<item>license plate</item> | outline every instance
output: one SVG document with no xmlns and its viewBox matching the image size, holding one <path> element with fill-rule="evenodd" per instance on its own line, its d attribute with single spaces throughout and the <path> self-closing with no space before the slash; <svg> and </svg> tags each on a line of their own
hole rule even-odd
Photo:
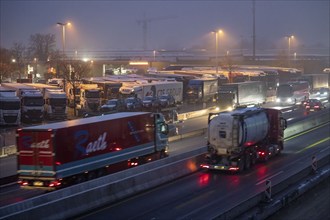
<svg viewBox="0 0 330 220">
<path fill-rule="evenodd" d="M 35 181 L 33 184 L 35 186 L 43 186 L 43 182 L 39 181 Z"/>
</svg>

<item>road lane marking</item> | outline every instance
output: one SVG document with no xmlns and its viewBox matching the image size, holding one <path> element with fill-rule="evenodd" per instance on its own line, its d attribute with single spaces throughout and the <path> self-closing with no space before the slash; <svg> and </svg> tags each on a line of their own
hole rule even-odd
<svg viewBox="0 0 330 220">
<path fill-rule="evenodd" d="M 303 132 L 301 132 L 292 136 L 288 137 L 289 138 L 284 138 L 285 141 L 287 141 L 300 136 L 304 134 L 308 133 L 312 131 L 320 128 L 325 126 L 329 124 L 329 122 L 324 123 L 326 124 L 319 125 L 316 127 L 310 129 Z"/>
<path fill-rule="evenodd" d="M 325 151 L 329 149 L 330 149 L 330 146 L 329 146 L 325 148 L 320 151 L 321 152 Z"/>
<path fill-rule="evenodd" d="M 319 141 L 304 148 L 296 152 L 296 154 L 297 154 L 308 149 L 320 144 L 324 142 L 329 140 L 330 138 L 330 137 L 328 137 Z"/>
</svg>

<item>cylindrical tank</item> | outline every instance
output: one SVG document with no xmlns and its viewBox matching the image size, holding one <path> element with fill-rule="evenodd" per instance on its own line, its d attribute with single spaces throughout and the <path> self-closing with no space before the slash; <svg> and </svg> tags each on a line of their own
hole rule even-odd
<svg viewBox="0 0 330 220">
<path fill-rule="evenodd" d="M 263 140 L 267 136 L 269 129 L 269 124 L 266 112 L 264 110 L 257 108 L 245 108 L 229 112 L 221 113 L 210 121 L 208 133 L 210 146 L 217 150 L 218 154 L 230 154 L 232 150 L 238 147 L 247 146 L 253 145 Z"/>
</svg>

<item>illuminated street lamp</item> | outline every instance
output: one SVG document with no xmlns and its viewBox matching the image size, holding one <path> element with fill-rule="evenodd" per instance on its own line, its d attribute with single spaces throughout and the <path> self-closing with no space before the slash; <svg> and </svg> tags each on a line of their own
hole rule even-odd
<svg viewBox="0 0 330 220">
<path fill-rule="evenodd" d="M 71 24 L 70 22 L 66 23 L 57 22 L 57 26 L 58 25 L 62 26 L 62 44 L 63 56 L 64 58 L 65 52 L 65 28 L 66 26 L 70 26 Z"/>
<path fill-rule="evenodd" d="M 220 29 L 221 30 L 216 30 L 211 32 L 214 33 L 215 33 L 215 39 L 216 55 L 216 74 L 218 74 L 218 68 L 219 64 L 218 57 L 218 46 L 219 48 L 218 39 L 218 35 L 224 32 Z"/>
<path fill-rule="evenodd" d="M 290 56 L 291 52 L 290 53 L 291 47 L 291 40 L 295 39 L 294 38 L 294 36 L 292 35 L 290 36 L 286 36 L 287 39 L 288 37 L 288 58 L 289 68 L 291 65 L 291 60 Z"/>
</svg>

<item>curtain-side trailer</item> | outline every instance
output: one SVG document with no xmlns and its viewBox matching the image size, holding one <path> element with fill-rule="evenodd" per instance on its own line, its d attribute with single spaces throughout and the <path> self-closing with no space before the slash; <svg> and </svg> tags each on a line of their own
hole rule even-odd
<svg viewBox="0 0 330 220">
<path fill-rule="evenodd" d="M 115 172 L 167 156 L 168 146 L 168 127 L 162 114 L 146 112 L 124 112 L 113 114 L 53 123 L 42 125 L 22 128 L 17 130 L 18 162 L 18 175 L 21 186 L 28 188 L 41 188 L 49 190 L 55 189 L 67 185 L 74 184 L 110 173 Z"/>
</svg>

